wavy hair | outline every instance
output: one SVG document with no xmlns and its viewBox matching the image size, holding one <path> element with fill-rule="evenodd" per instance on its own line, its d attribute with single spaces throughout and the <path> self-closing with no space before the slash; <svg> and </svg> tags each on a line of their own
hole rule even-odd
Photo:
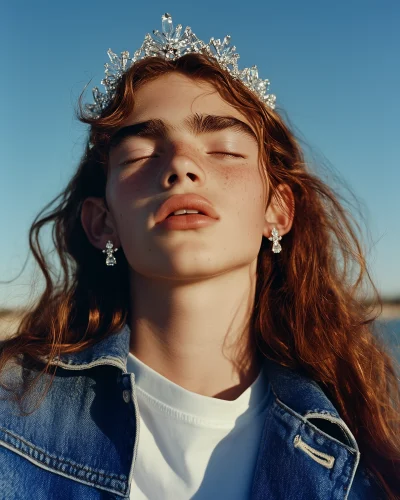
<svg viewBox="0 0 400 500">
<path fill-rule="evenodd" d="M 114 99 L 97 119 L 86 114 L 80 100 L 79 119 L 90 126 L 89 138 L 79 166 L 66 188 L 37 215 L 29 231 L 29 246 L 45 278 L 45 290 L 22 318 L 15 334 L 1 343 L 0 372 L 9 361 L 21 357 L 26 361 L 38 362 L 47 356 L 48 360 L 41 373 L 49 373 L 52 357 L 67 353 L 76 353 L 119 331 L 129 319 L 128 263 L 122 251 L 112 273 L 107 272 L 103 255 L 89 243 L 81 223 L 81 210 L 84 199 L 92 196 L 105 198 L 110 138 L 134 108 L 136 90 L 147 82 L 174 70 L 193 79 L 211 83 L 225 100 L 246 116 L 256 131 L 261 155 L 270 187 L 269 203 L 279 184 L 288 184 L 294 194 L 295 208 L 292 230 L 285 236 L 285 252 L 272 254 L 269 240 L 263 238 L 258 257 L 256 295 L 252 318 L 255 348 L 260 355 L 306 374 L 319 383 L 355 436 L 366 467 L 376 478 L 391 499 L 400 498 L 400 394 L 396 362 L 374 332 L 374 316 L 361 297 L 364 281 L 382 306 L 381 300 L 368 272 L 358 233 L 359 225 L 344 207 L 338 194 L 315 174 L 307 164 L 298 141 L 278 113 L 269 109 L 239 81 L 231 78 L 214 60 L 199 54 L 189 54 L 175 61 L 168 61 L 154 57 L 136 63 L 121 77 Z M 60 261 L 60 273 L 55 279 L 39 241 L 39 232 L 48 223 L 52 223 L 52 239 Z"/>
</svg>

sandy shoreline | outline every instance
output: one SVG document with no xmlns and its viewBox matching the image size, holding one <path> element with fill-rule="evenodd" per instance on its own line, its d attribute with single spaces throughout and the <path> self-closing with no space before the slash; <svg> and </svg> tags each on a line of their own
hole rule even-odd
<svg viewBox="0 0 400 500">
<path fill-rule="evenodd" d="M 396 319 L 400 320 L 400 304 L 384 304 L 383 307 L 382 312 L 378 319 L 385 320 L 392 320 Z M 376 311 L 379 312 L 378 308 Z"/>
</svg>

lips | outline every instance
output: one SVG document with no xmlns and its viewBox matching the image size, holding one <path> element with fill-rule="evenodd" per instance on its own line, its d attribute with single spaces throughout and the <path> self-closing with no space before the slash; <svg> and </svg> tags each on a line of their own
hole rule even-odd
<svg viewBox="0 0 400 500">
<path fill-rule="evenodd" d="M 156 213 L 155 218 L 156 225 L 165 220 L 169 215 L 178 210 L 183 209 L 196 210 L 200 213 L 214 219 L 219 219 L 219 217 L 209 200 L 199 195 L 191 194 L 184 194 L 180 195 L 173 195 L 163 202 Z"/>
</svg>

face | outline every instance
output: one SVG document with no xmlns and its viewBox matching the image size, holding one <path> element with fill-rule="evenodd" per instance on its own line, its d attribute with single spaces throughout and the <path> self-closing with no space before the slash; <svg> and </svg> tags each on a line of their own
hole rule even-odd
<svg viewBox="0 0 400 500">
<path fill-rule="evenodd" d="M 210 277 L 235 269 L 255 264 L 263 236 L 269 235 L 265 217 L 267 193 L 263 170 L 259 164 L 257 142 L 248 120 L 238 111 L 223 100 L 211 84 L 195 81 L 185 76 L 173 73 L 165 75 L 142 86 L 136 93 L 134 110 L 120 128 L 129 131 L 125 127 L 153 120 L 162 125 L 162 129 L 151 127 L 140 133 L 120 133 L 120 140 L 116 140 L 110 151 L 106 195 L 115 231 L 134 275 L 138 273 L 144 277 L 177 280 L 189 280 Z M 219 218 L 208 226 L 187 230 L 163 230 L 154 218 L 161 203 L 174 194 L 198 194 L 210 201 Z M 206 115 L 235 118 L 244 124 L 226 127 L 216 126 L 202 127 L 200 122 L 215 123 Z"/>
</svg>

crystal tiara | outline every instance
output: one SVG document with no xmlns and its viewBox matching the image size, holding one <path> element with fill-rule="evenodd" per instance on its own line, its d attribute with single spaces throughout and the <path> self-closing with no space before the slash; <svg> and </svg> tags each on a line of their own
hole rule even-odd
<svg viewBox="0 0 400 500">
<path fill-rule="evenodd" d="M 97 87 L 93 88 L 94 104 L 86 104 L 86 110 L 95 118 L 99 117 L 101 113 L 108 105 L 115 95 L 116 88 L 121 77 L 134 63 L 147 57 L 158 56 L 168 60 L 175 60 L 188 53 L 202 53 L 215 59 L 223 69 L 227 70 L 232 77 L 239 80 L 259 97 L 269 108 L 275 109 L 276 95 L 268 94 L 269 80 L 259 79 L 257 66 L 240 70 L 237 62 L 240 56 L 236 52 L 236 47 L 230 44 L 230 35 L 226 36 L 223 40 L 211 38 L 208 44 L 198 39 L 189 26 L 182 32 L 182 25 L 173 26 L 172 17 L 167 13 L 162 16 L 162 31 L 153 30 L 153 35 L 147 34 L 142 45 L 130 59 L 128 51 L 121 52 L 120 57 L 109 49 L 107 53 L 112 63 L 105 63 L 105 78 L 100 82 L 105 88 L 105 93 L 100 92 Z"/>
</svg>

